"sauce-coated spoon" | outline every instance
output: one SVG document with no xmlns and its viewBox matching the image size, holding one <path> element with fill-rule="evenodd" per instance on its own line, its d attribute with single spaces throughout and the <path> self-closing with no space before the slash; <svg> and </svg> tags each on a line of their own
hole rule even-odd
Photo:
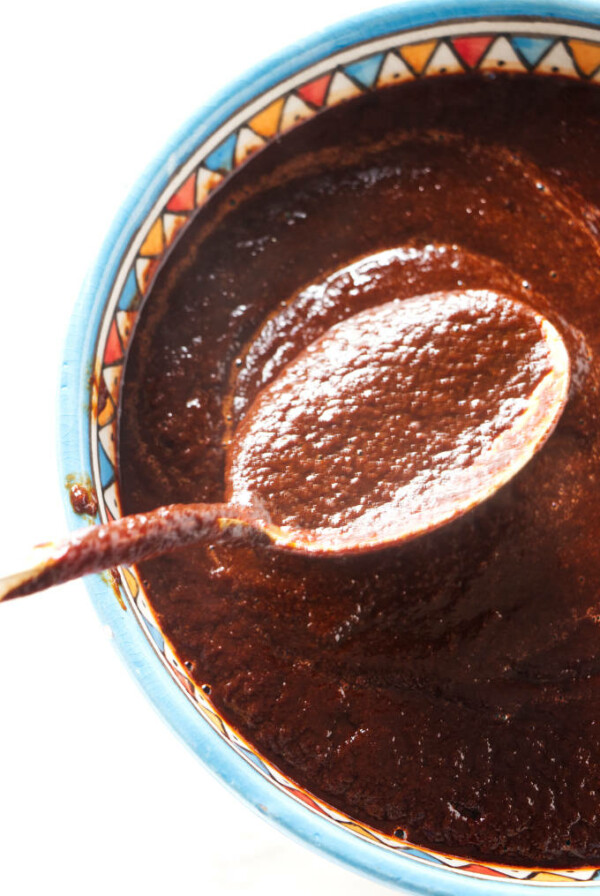
<svg viewBox="0 0 600 896">
<path fill-rule="evenodd" d="M 0 600 L 25 595 L 91 572 L 139 561 L 198 541 L 251 532 L 279 547 L 319 555 L 359 552 L 402 543 L 452 521 L 491 496 L 526 464 L 553 431 L 567 400 L 570 374 L 569 356 L 561 336 L 551 323 L 527 305 L 497 293 L 482 290 L 439 293 L 386 303 L 354 315 L 330 328 L 283 369 L 256 397 L 227 448 L 226 503 L 173 505 L 76 532 L 64 542 L 41 549 L 40 559 L 26 569 L 0 580 Z"/>
</svg>

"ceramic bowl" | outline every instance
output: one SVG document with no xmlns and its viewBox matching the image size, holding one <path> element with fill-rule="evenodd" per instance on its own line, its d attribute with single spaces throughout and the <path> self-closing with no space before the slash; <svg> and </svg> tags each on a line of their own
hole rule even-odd
<svg viewBox="0 0 600 896">
<path fill-rule="evenodd" d="M 60 420 L 61 476 L 91 480 L 99 496 L 99 519 L 105 521 L 120 516 L 115 431 L 121 373 L 133 325 L 158 265 L 211 192 L 252 154 L 321 110 L 365 93 L 413 79 L 472 71 L 513 71 L 600 81 L 600 3 L 529 0 L 488 2 L 470 0 L 454 3 L 411 0 L 400 7 L 371 12 L 330 29 L 283 52 L 224 90 L 182 128 L 141 178 L 118 215 L 83 290 L 72 321 L 62 370 Z M 600 869 L 540 871 L 472 862 L 436 853 L 384 835 L 350 819 L 297 786 L 265 760 L 218 715 L 206 694 L 191 682 L 159 629 L 133 568 L 120 570 L 120 581 L 90 576 L 87 583 L 100 618 L 111 628 L 121 654 L 163 716 L 222 780 L 268 817 L 301 839 L 357 870 L 415 893 L 530 894 L 535 887 L 550 886 L 559 894 L 580 886 L 600 889 Z M 67 502 L 68 523 L 74 528 L 89 522 L 75 515 Z"/>
</svg>

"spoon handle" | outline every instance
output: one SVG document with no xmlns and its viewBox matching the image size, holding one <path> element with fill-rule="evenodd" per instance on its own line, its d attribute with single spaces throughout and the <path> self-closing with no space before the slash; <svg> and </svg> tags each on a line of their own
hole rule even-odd
<svg viewBox="0 0 600 896">
<path fill-rule="evenodd" d="M 249 529 L 266 534 L 265 527 L 249 515 L 248 511 L 229 504 L 174 504 L 143 514 L 132 515 L 98 526 L 94 526 L 78 531 L 58 544 L 44 545 L 37 549 L 37 558 L 28 568 L 0 579 L 0 601 L 27 595 L 87 574 L 124 564 L 128 565 L 188 545 L 211 538 L 219 538 L 224 530 L 243 529 L 246 533 Z"/>
</svg>

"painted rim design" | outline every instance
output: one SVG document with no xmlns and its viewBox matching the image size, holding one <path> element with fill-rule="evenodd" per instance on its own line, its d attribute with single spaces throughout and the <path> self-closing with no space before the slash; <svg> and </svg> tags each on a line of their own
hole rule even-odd
<svg viewBox="0 0 600 896">
<path fill-rule="evenodd" d="M 132 328 L 159 264 L 211 193 L 256 151 L 321 110 L 371 91 L 419 78 L 476 71 L 559 75 L 600 83 L 600 28 L 558 21 L 479 18 L 401 31 L 390 27 L 390 33 L 355 42 L 329 53 L 256 94 L 198 141 L 178 142 L 179 165 L 174 173 L 163 163 L 150 203 L 145 195 L 134 197 L 107 241 L 114 261 L 103 282 L 88 282 L 76 311 L 64 363 L 62 387 L 81 396 L 89 385 L 81 375 L 86 347 L 91 350 L 93 375 L 88 403 L 90 411 L 80 423 L 80 440 L 74 450 L 71 412 L 65 429 L 65 407 L 62 389 L 61 447 L 63 474 L 90 475 L 99 497 L 99 516 L 104 521 L 120 516 L 116 461 L 116 425 L 121 375 Z M 256 805 L 257 799 L 248 793 L 248 774 L 259 772 L 256 787 L 264 804 L 265 793 L 274 789 L 296 804 L 294 811 L 303 811 L 302 826 L 280 816 L 279 821 L 314 844 L 319 838 L 309 835 L 311 815 L 355 842 L 350 848 L 318 843 L 322 848 L 369 874 L 419 890 L 426 885 L 424 870 L 452 869 L 455 885 L 444 875 L 446 886 L 463 890 L 468 882 L 483 884 L 489 894 L 493 880 L 531 885 L 591 885 L 600 878 L 600 869 L 536 870 L 469 861 L 425 849 L 377 831 L 344 815 L 298 786 L 266 760 L 219 715 L 202 689 L 194 684 L 161 632 L 133 568 L 121 568 L 121 607 L 115 608 L 114 596 L 94 577 L 92 591 L 101 616 L 111 625 L 123 654 L 163 713 L 201 756 L 224 777 L 223 764 L 213 754 L 231 749 L 247 768 L 228 782 Z M 377 850 L 377 863 L 361 860 L 352 853 L 369 844 Z M 209 725 L 217 739 L 199 743 L 195 731 Z M 154 667 L 152 675 L 170 678 L 170 684 L 148 683 L 148 662 Z M 399 864 L 395 871 L 383 870 L 381 852 Z M 172 712 L 166 710 L 164 689 L 168 689 Z M 95 292 L 95 313 L 85 315 Z M 132 627 L 138 627 L 136 647 L 131 644 Z M 119 244 L 129 230 L 128 245 Z M 187 706 L 182 720 L 182 697 Z M 72 526 L 82 524 L 71 515 Z M 416 873 L 407 873 L 410 862 Z"/>
</svg>

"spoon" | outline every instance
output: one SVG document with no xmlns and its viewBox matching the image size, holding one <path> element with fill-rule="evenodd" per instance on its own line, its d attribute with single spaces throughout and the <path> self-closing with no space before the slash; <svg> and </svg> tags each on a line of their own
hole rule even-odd
<svg viewBox="0 0 600 896">
<path fill-rule="evenodd" d="M 527 463 L 550 436 L 566 404 L 570 377 L 569 355 L 559 332 L 544 316 L 514 298 L 486 290 L 435 293 L 372 307 L 333 326 L 284 367 L 280 374 L 257 394 L 227 447 L 224 504 L 175 504 L 76 532 L 60 544 L 38 547 L 37 559 L 25 569 L 0 580 L 0 600 L 22 596 L 89 573 L 151 557 L 203 540 L 250 536 L 284 549 L 319 555 L 360 552 L 400 544 L 447 524 L 489 498 Z"/>
</svg>

